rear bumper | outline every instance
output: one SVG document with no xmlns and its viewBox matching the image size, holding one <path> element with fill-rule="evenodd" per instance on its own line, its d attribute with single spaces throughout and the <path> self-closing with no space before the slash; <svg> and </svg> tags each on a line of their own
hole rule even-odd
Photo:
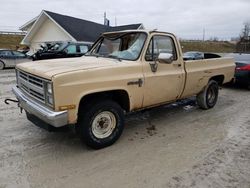
<svg viewBox="0 0 250 188">
<path fill-rule="evenodd" d="M 35 101 L 33 100 L 22 92 L 20 89 L 15 86 L 15 87 L 12 88 L 12 90 L 19 102 L 20 107 L 24 109 L 28 114 L 32 114 L 33 115 L 37 118 L 41 120 L 42 121 L 32 121 L 33 123 L 38 125 L 38 122 L 43 122 L 47 124 L 51 125 L 54 127 L 60 127 L 64 126 L 68 124 L 68 112 L 66 111 L 55 112 L 48 108 L 43 106 Z"/>
</svg>

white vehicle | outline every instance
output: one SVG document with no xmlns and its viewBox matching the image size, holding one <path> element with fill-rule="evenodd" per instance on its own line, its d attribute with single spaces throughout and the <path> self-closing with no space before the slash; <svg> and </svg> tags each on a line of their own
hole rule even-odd
<svg viewBox="0 0 250 188">
<path fill-rule="evenodd" d="M 0 49 L 0 70 L 1 70 L 8 67 L 14 67 L 19 63 L 31 61 L 31 60 L 26 54 L 16 51 L 4 49 Z"/>
</svg>

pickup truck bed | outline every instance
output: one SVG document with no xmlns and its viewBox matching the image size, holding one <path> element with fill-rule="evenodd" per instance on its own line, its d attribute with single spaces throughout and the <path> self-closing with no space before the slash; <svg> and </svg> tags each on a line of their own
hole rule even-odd
<svg viewBox="0 0 250 188">
<path fill-rule="evenodd" d="M 213 78 L 217 80 L 220 85 L 231 81 L 233 77 L 232 78 L 232 74 L 234 66 L 234 60 L 231 58 L 214 58 L 212 59 L 208 59 L 196 60 L 186 61 L 185 63 L 186 77 L 186 81 L 184 91 L 181 97 L 181 98 L 185 98 L 191 96 L 195 93 L 197 93 L 201 91 L 204 86 L 208 83 L 209 79 L 213 77 Z"/>
</svg>

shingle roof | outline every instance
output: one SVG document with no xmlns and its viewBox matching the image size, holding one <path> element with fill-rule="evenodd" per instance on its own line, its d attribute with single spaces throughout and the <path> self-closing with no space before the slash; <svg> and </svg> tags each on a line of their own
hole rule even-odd
<svg viewBox="0 0 250 188">
<path fill-rule="evenodd" d="M 81 19 L 68 16 L 55 13 L 48 11 L 44 11 L 55 21 L 65 30 L 73 37 L 78 41 L 87 41 L 92 42 L 96 40 L 101 33 L 106 32 L 113 31 L 126 30 L 133 29 L 137 29 L 143 24 L 136 24 L 126 25 L 114 27 L 107 26 L 93 22 Z"/>
</svg>

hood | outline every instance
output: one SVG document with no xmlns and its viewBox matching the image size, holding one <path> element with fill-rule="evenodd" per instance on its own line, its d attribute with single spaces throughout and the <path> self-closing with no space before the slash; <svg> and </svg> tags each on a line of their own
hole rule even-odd
<svg viewBox="0 0 250 188">
<path fill-rule="evenodd" d="M 118 60 L 114 59 L 97 57 L 83 56 L 84 57 L 75 58 L 53 59 L 47 60 L 35 61 L 24 63 L 18 64 L 16 69 L 20 69 L 31 74 L 33 74 L 47 79 L 51 79 L 53 75 L 54 76 L 58 74 L 75 71 L 82 70 L 86 70 L 104 67 L 113 66 L 117 65 L 117 63 L 121 63 Z"/>
</svg>

